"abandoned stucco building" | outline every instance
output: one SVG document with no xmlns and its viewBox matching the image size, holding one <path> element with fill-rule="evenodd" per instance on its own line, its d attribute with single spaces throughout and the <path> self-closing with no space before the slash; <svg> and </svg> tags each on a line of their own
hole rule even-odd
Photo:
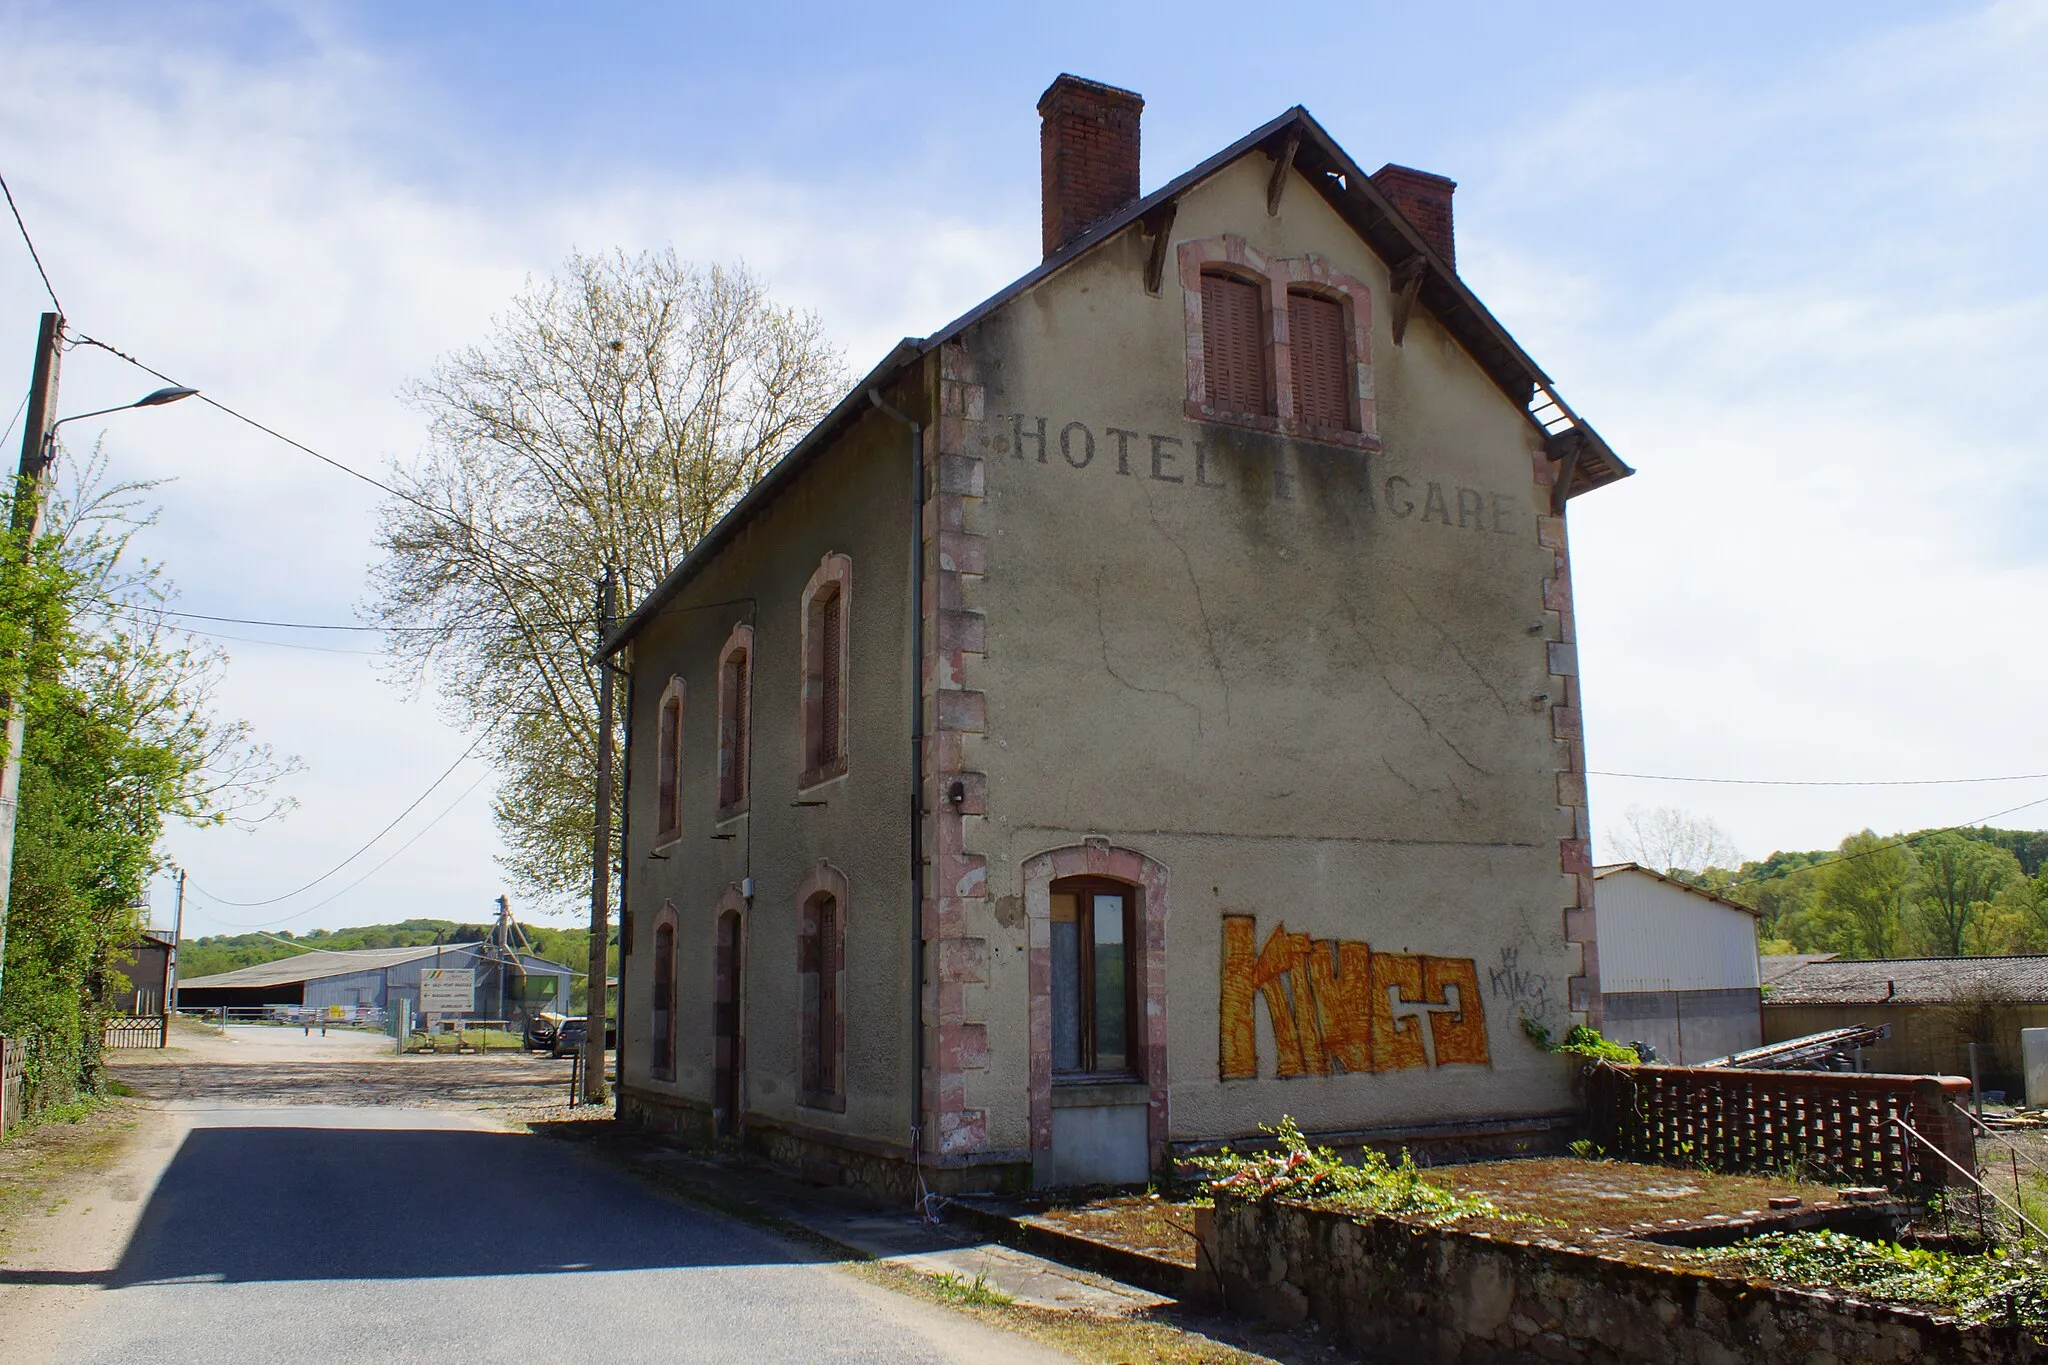
<svg viewBox="0 0 2048 1365">
<path fill-rule="evenodd" d="M 930 337 L 901 342 L 623 622 L 609 646 L 631 665 L 620 1112 L 650 1126 L 740 1135 L 779 1158 L 873 1185 L 908 1186 L 912 1161 L 932 1186 L 1140 1179 L 1179 1146 L 1246 1134 L 1290 1114 L 1310 1132 L 1498 1133 L 1569 1111 L 1568 1069 L 1526 1040 L 1524 1016 L 1560 1028 L 1600 1008 L 1565 501 L 1630 473 L 1456 276 L 1449 180 L 1393 165 L 1369 176 L 1298 106 L 1147 196 L 1138 192 L 1139 96 L 1063 75 L 1042 97 L 1043 263 Z"/>
</svg>

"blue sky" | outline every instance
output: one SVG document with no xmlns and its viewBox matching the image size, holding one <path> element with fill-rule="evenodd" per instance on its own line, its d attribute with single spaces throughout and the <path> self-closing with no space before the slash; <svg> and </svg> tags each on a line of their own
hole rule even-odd
<svg viewBox="0 0 2048 1365">
<path fill-rule="evenodd" d="M 1248 18 L 1242 6 L 873 7 L 495 4 L 11 4 L 0 7 L 0 159 L 76 324 L 364 469 L 419 449 L 420 421 L 395 395 L 440 354 L 478 339 L 524 278 L 552 270 L 570 249 L 676 247 L 699 260 L 746 258 L 791 302 L 815 309 L 860 370 L 903 334 L 927 332 L 1033 264 L 1037 246 L 1036 96 L 1061 69 L 1135 88 L 1146 96 L 1144 182 L 1155 185 L 1293 103 L 1304 103 L 1366 166 L 1397 160 L 1456 178 L 1460 267 L 1471 284 L 1641 475 L 1573 507 L 1592 767 L 1722 777 L 1898 779 L 2048 772 L 2041 603 L 2048 600 L 2048 490 L 2038 376 L 2048 335 L 2048 267 L 2036 243 L 2048 203 L 2048 4 L 1297 5 Z M 224 701 L 308 765 L 292 818 L 254 834 L 178 832 L 170 844 L 197 884 L 188 930 L 486 915 L 499 888 L 484 780 L 467 766 L 368 857 L 310 895 L 250 909 L 348 854 L 464 750 L 428 696 L 407 696 L 380 676 L 371 640 L 241 630 Z M 173 478 L 148 549 L 168 562 L 194 612 L 346 622 L 363 597 L 375 495 L 288 450 L 188 404 L 107 423 L 108 449 L 123 474 Z M 1951 823 L 2048 796 L 2048 783 L 1802 790 L 1608 780 L 1594 784 L 1596 831 L 1634 804 L 1682 806 L 1718 820 L 1748 853 L 1832 843 L 1849 829 Z M 25 251 L 0 241 L 0 355 L 26 360 L 43 299 Z M 78 351 L 66 366 L 66 412 L 134 396 L 118 361 Z M 316 904 L 380 862 L 445 809 L 433 830 L 332 904 Z M 2038 828 L 2046 805 L 2009 818 Z"/>
</svg>

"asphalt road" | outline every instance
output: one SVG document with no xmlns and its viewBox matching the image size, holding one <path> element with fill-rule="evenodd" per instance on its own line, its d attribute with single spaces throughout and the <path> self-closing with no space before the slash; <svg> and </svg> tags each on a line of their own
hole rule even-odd
<svg viewBox="0 0 2048 1365">
<path fill-rule="evenodd" d="M 556 1142 L 503 1129 L 460 1111 L 307 1105 L 264 1107 L 229 1104 L 190 1112 L 116 1264 L 98 1276 L 63 1332 L 61 1359 L 74 1365 L 192 1362 L 636 1361 L 1035 1362 L 1060 1358 L 1032 1343 L 863 1280 L 757 1228 L 675 1203 Z"/>
</svg>

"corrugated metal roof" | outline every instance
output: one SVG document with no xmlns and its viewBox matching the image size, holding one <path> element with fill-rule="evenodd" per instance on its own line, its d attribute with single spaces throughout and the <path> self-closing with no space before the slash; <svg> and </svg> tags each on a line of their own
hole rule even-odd
<svg viewBox="0 0 2048 1365">
<path fill-rule="evenodd" d="M 1816 1005 L 1940 1004 L 1983 995 L 2028 1003 L 2048 1003 L 2048 955 L 1848 961 L 1837 958 L 1810 960 L 1776 979 L 1765 1002 L 1767 1006 Z"/>
<path fill-rule="evenodd" d="M 433 956 L 468 959 L 483 945 L 469 942 L 465 943 L 354 950 L 310 950 L 300 955 L 257 964 L 215 975 L 181 980 L 178 988 L 217 988 L 264 987 L 383 970 Z M 574 972 L 570 968 L 538 957 L 521 954 L 521 962 L 530 970 L 546 973 Z"/>
</svg>

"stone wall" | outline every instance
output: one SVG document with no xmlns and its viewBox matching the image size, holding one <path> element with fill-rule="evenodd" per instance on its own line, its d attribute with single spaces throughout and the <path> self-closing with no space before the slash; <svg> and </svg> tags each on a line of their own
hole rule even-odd
<svg viewBox="0 0 2048 1365">
<path fill-rule="evenodd" d="M 2006 1327 L 1968 1327 L 1930 1314 L 1610 1258 L 1575 1249 L 1280 1204 L 1221 1199 L 1207 1222 L 1203 1251 L 1233 1309 L 1290 1324 L 1312 1318 L 1353 1346 L 1409 1360 L 1475 1365 L 1520 1360 L 1657 1365 L 1734 1365 L 1746 1361 L 1967 1363 L 2048 1360 L 2048 1338 Z"/>
</svg>

